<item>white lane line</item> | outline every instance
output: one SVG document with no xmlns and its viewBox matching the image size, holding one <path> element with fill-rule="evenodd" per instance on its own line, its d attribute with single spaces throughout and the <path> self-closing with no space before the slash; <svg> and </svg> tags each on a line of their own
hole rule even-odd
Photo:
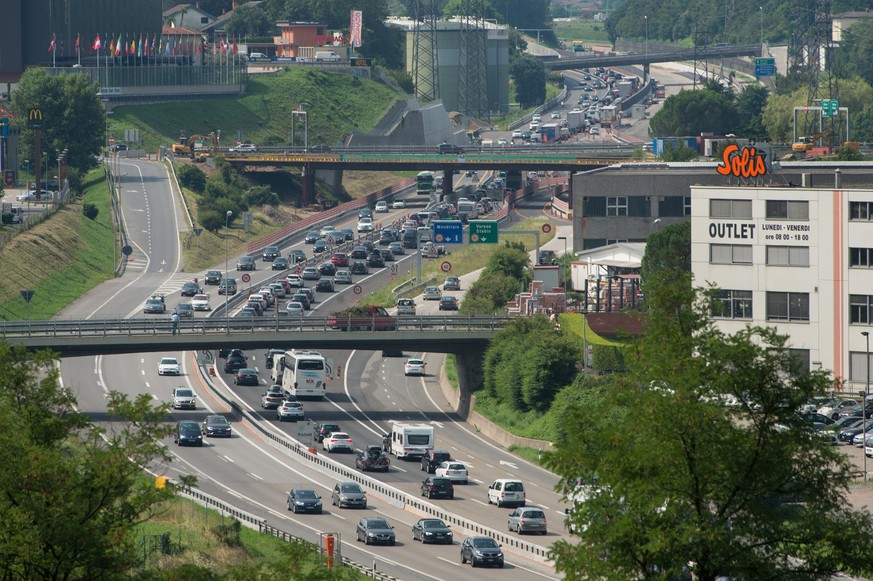
<svg viewBox="0 0 873 581">
<path fill-rule="evenodd" d="M 96 356 L 96 362 L 95 362 L 98 375 L 98 384 L 102 387 L 105 396 L 109 396 L 109 391 L 106 383 L 104 379 L 102 368 L 102 363 L 103 355 Z"/>
<path fill-rule="evenodd" d="M 247 475 L 248 476 L 259 481 L 263 481 L 263 478 L 256 474 L 252 473 L 246 473 Z"/>
<path fill-rule="evenodd" d="M 489 506 L 489 504 L 475 498 L 471 498 L 468 500 L 471 500 L 480 504 L 484 506 Z"/>
</svg>

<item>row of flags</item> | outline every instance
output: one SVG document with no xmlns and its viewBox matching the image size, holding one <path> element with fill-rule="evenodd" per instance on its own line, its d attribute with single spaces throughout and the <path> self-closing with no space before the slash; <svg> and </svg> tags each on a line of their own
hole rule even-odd
<svg viewBox="0 0 873 581">
<path fill-rule="evenodd" d="M 180 38 L 176 35 L 165 40 L 163 36 L 140 34 L 138 40 L 134 37 L 128 42 L 124 34 L 119 34 L 116 40 L 113 35 L 104 35 L 109 41 L 105 42 L 99 33 L 90 46 L 83 46 L 81 35 L 77 34 L 74 50 L 76 55 L 87 54 L 94 54 L 108 56 L 151 56 L 164 54 L 169 55 L 188 55 L 208 53 L 211 49 L 213 55 L 222 54 L 239 54 L 237 39 L 233 39 L 232 44 L 229 38 L 225 37 L 210 45 L 208 42 L 191 38 Z M 52 34 L 52 38 L 47 51 L 54 54 L 64 54 L 63 38 L 58 46 L 55 34 Z"/>
</svg>

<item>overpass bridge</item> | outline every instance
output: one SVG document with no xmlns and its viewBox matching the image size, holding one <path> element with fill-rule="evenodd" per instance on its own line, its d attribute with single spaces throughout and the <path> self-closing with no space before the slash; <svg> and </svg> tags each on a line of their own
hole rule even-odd
<svg viewBox="0 0 873 581">
<path fill-rule="evenodd" d="M 596 56 L 543 61 L 543 65 L 547 71 L 564 70 L 572 70 L 596 67 L 614 67 L 634 65 L 642 65 L 647 79 L 649 66 L 653 63 L 712 60 L 717 60 L 722 58 L 748 56 L 761 56 L 762 46 L 758 44 L 734 45 L 715 47 L 709 47 L 702 49 L 681 49 L 668 51 L 650 52 L 646 54 L 639 53 L 605 56 Z"/>
<path fill-rule="evenodd" d="M 353 320 L 310 317 L 298 318 L 264 316 L 252 318 L 206 318 L 180 321 L 178 334 L 173 335 L 170 318 L 154 318 L 27 321 L 3 322 L 0 326 L 0 337 L 11 345 L 21 345 L 31 350 L 50 349 L 64 356 L 82 356 L 149 352 L 192 351 L 206 351 L 229 347 L 245 349 L 273 347 L 319 349 L 348 349 L 452 353 L 459 355 L 483 352 L 491 338 L 513 319 L 505 316 L 424 316 L 371 320 L 359 318 Z M 386 322 L 394 326 L 394 330 L 372 330 L 384 326 Z"/>
</svg>

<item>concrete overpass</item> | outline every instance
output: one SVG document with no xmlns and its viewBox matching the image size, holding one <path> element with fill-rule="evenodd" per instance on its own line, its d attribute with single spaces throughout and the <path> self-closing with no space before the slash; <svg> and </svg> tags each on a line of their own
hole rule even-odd
<svg viewBox="0 0 873 581">
<path fill-rule="evenodd" d="M 574 70 L 595 67 L 613 67 L 633 65 L 642 65 L 647 79 L 650 64 L 655 63 L 706 60 L 714 61 L 725 57 L 761 56 L 762 46 L 758 44 L 749 45 L 734 45 L 714 47 L 708 47 L 704 49 L 682 49 L 674 51 L 626 54 L 622 55 L 582 57 L 553 60 L 544 60 L 543 65 L 548 71 L 561 70 Z"/>
<path fill-rule="evenodd" d="M 147 318 L 96 320 L 64 320 L 3 322 L 0 326 L 0 337 L 10 344 L 24 346 L 31 350 L 50 349 L 64 356 L 82 356 L 147 352 L 206 351 L 228 347 L 245 349 L 281 347 L 287 348 L 384 350 L 391 352 L 414 351 L 462 354 L 482 353 L 495 333 L 507 325 L 512 319 L 508 317 L 470 316 L 429 316 L 393 318 L 376 321 L 365 319 L 330 321 L 326 318 L 257 317 L 253 318 L 207 318 L 180 321 L 178 334 L 173 335 L 169 317 L 158 316 Z M 397 329 L 388 331 L 373 331 L 374 326 L 384 326 L 387 321 Z"/>
</svg>

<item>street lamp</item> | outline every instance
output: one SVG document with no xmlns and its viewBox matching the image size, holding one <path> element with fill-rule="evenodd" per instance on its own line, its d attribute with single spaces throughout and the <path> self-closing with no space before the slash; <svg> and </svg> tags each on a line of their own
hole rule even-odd
<svg viewBox="0 0 873 581">
<path fill-rule="evenodd" d="M 866 371 L 865 390 L 862 394 L 862 425 L 865 430 L 862 437 L 863 449 L 863 464 L 864 480 L 867 481 L 867 456 L 866 452 L 867 442 L 866 419 L 866 399 L 870 389 L 870 353 L 869 332 L 864 331 L 860 333 L 865 337 L 866 347 L 865 351 L 866 359 Z"/>
<path fill-rule="evenodd" d="M 760 43 L 763 47 L 763 6 L 759 7 L 760 21 Z"/>
<path fill-rule="evenodd" d="M 225 304 L 225 318 L 229 318 L 228 305 L 228 298 L 229 294 L 228 289 L 229 288 L 228 283 L 229 277 L 228 270 L 228 231 L 225 232 Z M 229 228 L 229 222 L 233 214 L 232 210 L 228 210 L 226 214 L 226 230 L 230 229 Z"/>
<path fill-rule="evenodd" d="M 648 19 L 647 15 L 644 15 L 645 27 L 645 53 L 646 61 L 648 58 Z"/>
<path fill-rule="evenodd" d="M 650 225 L 650 230 L 649 235 L 651 235 L 655 228 L 657 224 L 661 223 L 663 221 L 660 218 L 654 219 Z"/>
<path fill-rule="evenodd" d="M 308 112 L 302 109 L 305 106 L 310 106 L 310 104 L 302 101 L 299 105 L 301 109 L 302 114 L 304 115 L 304 151 L 308 153 Z"/>
</svg>

